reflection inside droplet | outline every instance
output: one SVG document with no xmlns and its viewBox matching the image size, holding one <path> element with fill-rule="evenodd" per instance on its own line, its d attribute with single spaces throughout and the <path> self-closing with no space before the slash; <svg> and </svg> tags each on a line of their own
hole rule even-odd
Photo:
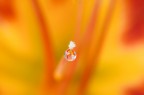
<svg viewBox="0 0 144 95">
<path fill-rule="evenodd" d="M 65 52 L 65 55 L 64 56 L 67 61 L 74 61 L 76 58 L 76 52 L 75 51 L 71 49 L 67 49 Z"/>
</svg>

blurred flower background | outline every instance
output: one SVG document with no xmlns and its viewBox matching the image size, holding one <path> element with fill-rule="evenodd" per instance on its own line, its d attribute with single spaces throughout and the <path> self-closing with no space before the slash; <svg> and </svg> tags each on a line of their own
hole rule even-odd
<svg viewBox="0 0 144 95">
<path fill-rule="evenodd" d="M 0 95 L 144 95 L 144 0 L 0 0 Z M 64 52 L 68 49 L 68 45 L 71 40 L 75 42 L 77 46 L 75 50 L 77 53 L 77 60 L 70 62 L 64 59 Z"/>
</svg>

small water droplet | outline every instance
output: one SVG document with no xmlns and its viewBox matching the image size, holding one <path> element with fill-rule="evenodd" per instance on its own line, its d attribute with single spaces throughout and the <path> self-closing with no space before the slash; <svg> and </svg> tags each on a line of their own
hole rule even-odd
<svg viewBox="0 0 144 95">
<path fill-rule="evenodd" d="M 74 61 L 76 58 L 76 52 L 72 49 L 67 49 L 65 52 L 64 56 L 67 61 Z"/>
<path fill-rule="evenodd" d="M 70 42 L 68 46 L 69 47 L 65 52 L 64 56 L 67 61 L 74 61 L 76 58 L 76 52 L 73 50 L 76 46 L 75 42 L 71 41 Z"/>
</svg>

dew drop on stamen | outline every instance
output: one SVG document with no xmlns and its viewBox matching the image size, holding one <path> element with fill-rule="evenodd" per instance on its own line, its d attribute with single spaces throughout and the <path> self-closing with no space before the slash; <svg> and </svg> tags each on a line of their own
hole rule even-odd
<svg viewBox="0 0 144 95">
<path fill-rule="evenodd" d="M 65 51 L 64 58 L 68 61 L 74 61 L 76 58 L 76 52 L 72 49 L 76 46 L 74 42 L 70 41 L 70 43 L 68 47 L 70 47 Z"/>
<path fill-rule="evenodd" d="M 67 61 L 74 61 L 76 58 L 76 52 L 74 50 L 68 49 L 65 51 L 65 55 L 64 56 Z"/>
</svg>

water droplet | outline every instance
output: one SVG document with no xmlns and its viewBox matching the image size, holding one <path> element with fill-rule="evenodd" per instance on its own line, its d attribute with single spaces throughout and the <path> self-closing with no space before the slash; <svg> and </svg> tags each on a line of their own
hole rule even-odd
<svg viewBox="0 0 144 95">
<path fill-rule="evenodd" d="M 72 49 L 68 49 L 65 51 L 65 55 L 64 56 L 67 61 L 74 61 L 76 58 L 76 52 Z"/>
<path fill-rule="evenodd" d="M 72 49 L 76 47 L 76 46 L 75 42 L 71 41 L 70 42 L 68 46 L 69 47 L 65 52 L 64 56 L 67 61 L 74 61 L 76 58 L 76 52 Z"/>
</svg>

